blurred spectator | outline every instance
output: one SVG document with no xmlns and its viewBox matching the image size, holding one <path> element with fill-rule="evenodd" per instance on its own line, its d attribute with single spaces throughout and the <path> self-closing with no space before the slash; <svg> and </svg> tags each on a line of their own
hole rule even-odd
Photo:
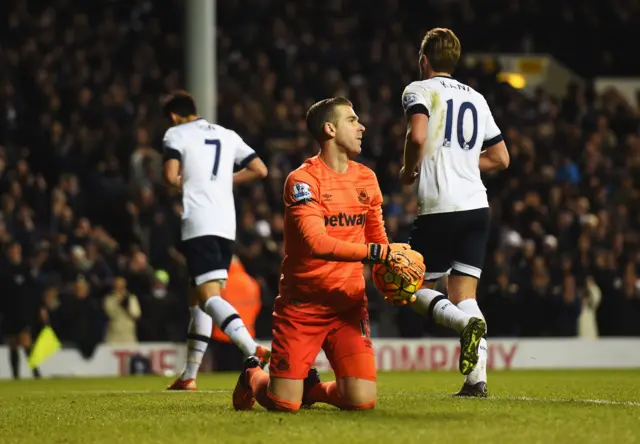
<svg viewBox="0 0 640 444">
<path fill-rule="evenodd" d="M 19 347 L 24 349 L 26 355 L 29 356 L 33 340 L 31 331 L 37 324 L 37 306 L 34 282 L 30 279 L 28 267 L 24 259 L 21 246 L 17 243 L 12 243 L 7 248 L 6 256 L 0 264 L 0 301 L 3 314 L 0 332 L 7 340 L 9 348 L 9 360 L 12 371 L 13 379 L 19 379 Z M 39 371 L 36 367 L 33 373 L 35 377 L 39 377 Z"/>
<path fill-rule="evenodd" d="M 602 297 L 602 293 L 591 277 L 586 277 L 586 283 L 585 294 L 582 303 L 582 311 L 579 320 L 579 331 L 578 335 L 582 338 L 589 339 L 596 339 L 599 335 L 596 317 L 596 313 Z"/>
<path fill-rule="evenodd" d="M 137 343 L 136 324 L 141 314 L 140 304 L 136 295 L 129 292 L 127 288 L 127 282 L 123 277 L 118 277 L 114 280 L 112 292 L 104 299 L 104 309 L 108 319 L 105 341 L 108 344 L 118 344 Z"/>
<path fill-rule="evenodd" d="M 360 160 L 375 170 L 381 185 L 388 233 L 393 242 L 406 241 L 418 206 L 411 187 L 402 187 L 397 179 L 402 157 L 405 123 L 399 100 L 403 88 L 416 77 L 416 50 L 424 31 L 431 26 L 451 26 L 461 38 L 465 52 L 547 52 L 588 80 L 584 85 L 572 84 L 561 98 L 540 90 L 530 97 L 496 81 L 497 65 L 461 63 L 454 76 L 485 94 L 512 154 L 508 171 L 484 177 L 491 203 L 492 224 L 488 255 L 478 297 L 489 321 L 491 335 L 593 335 L 637 335 L 640 322 L 638 283 L 640 232 L 640 103 L 627 103 L 615 90 L 597 94 L 588 79 L 598 74 L 621 75 L 640 72 L 638 58 L 628 56 L 640 32 L 637 7 L 617 2 L 582 2 L 579 9 L 570 0 L 498 2 L 491 9 L 472 2 L 437 2 L 385 0 L 378 9 L 363 0 L 320 2 L 308 0 L 218 2 L 217 54 L 218 122 L 239 132 L 267 163 L 271 174 L 265 181 L 236 189 L 238 255 L 247 271 L 260 284 L 262 308 L 255 325 L 258 336 L 269 336 L 272 302 L 277 294 L 283 248 L 282 187 L 287 174 L 318 149 L 308 135 L 303 116 L 310 103 L 334 94 L 349 96 L 367 129 Z M 4 254 L 20 245 L 30 297 L 19 299 L 0 294 L 5 314 L 2 329 L 17 330 L 5 313 L 20 304 L 30 325 L 49 320 L 63 339 L 89 355 L 105 333 L 104 299 L 116 276 L 123 276 L 143 309 L 136 330 L 139 340 L 184 340 L 187 312 L 185 260 L 177 248 L 182 207 L 179 195 L 161 185 L 160 141 L 167 124 L 160 113 L 159 98 L 168 91 L 185 86 L 182 0 L 128 2 L 64 0 L 18 0 L 7 5 L 0 31 L 0 247 Z M 423 336 L 424 320 L 409 310 L 382 304 L 375 289 L 368 285 L 374 335 Z M 10 268 L 1 269 L 10 286 Z M 169 281 L 158 276 L 157 270 L 166 271 Z"/>
<path fill-rule="evenodd" d="M 76 346 L 83 356 L 87 357 L 91 356 L 97 344 L 101 341 L 102 337 L 101 327 L 103 324 L 98 298 L 88 282 L 81 276 L 72 283 L 70 293 L 62 304 L 64 312 L 65 326 L 64 331 L 66 335 L 59 338 L 63 341 L 70 342 Z"/>
<path fill-rule="evenodd" d="M 158 269 L 154 274 L 150 293 L 138 296 L 142 315 L 137 324 L 138 337 L 140 341 L 146 340 L 151 341 L 177 341 L 182 340 L 185 334 L 184 316 L 188 308 L 186 295 L 177 294 L 167 271 Z M 179 289 L 184 293 L 184 285 Z"/>
<path fill-rule="evenodd" d="M 40 321 L 44 324 L 51 326 L 56 333 L 58 337 L 64 339 L 70 337 L 67 331 L 68 325 L 65 325 L 65 320 L 61 308 L 62 305 L 59 292 L 57 286 L 51 286 L 46 289 L 43 294 L 43 303 L 40 312 Z"/>
</svg>

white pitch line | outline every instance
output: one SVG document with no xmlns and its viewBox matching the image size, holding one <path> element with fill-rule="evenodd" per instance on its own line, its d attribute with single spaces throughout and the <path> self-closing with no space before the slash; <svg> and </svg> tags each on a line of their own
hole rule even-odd
<svg viewBox="0 0 640 444">
<path fill-rule="evenodd" d="M 627 406 L 640 407 L 640 402 L 632 401 L 616 401 L 601 399 L 582 399 L 560 398 L 554 398 L 548 399 L 519 396 L 511 397 L 507 396 L 505 397 L 498 397 L 497 399 L 513 400 L 517 401 L 534 402 L 542 402 L 565 403 L 577 403 L 590 404 L 613 405 Z"/>
<path fill-rule="evenodd" d="M 483 402 L 495 400 L 546 403 L 572 403 L 602 405 L 610 405 L 640 407 L 640 402 L 634 401 L 620 401 L 601 399 L 559 398 L 540 398 L 524 396 L 499 396 L 491 395 L 486 399 L 482 399 L 478 401 Z M 233 390 L 212 390 L 180 391 L 156 390 L 151 389 L 145 390 L 108 390 L 66 390 L 58 393 L 73 395 L 98 395 L 121 394 L 177 394 L 181 393 L 198 394 L 224 394 L 231 393 Z M 403 396 L 422 397 L 445 398 L 451 398 L 453 394 L 435 393 L 387 393 L 381 392 L 380 396 L 390 396 L 399 397 Z M 57 393 L 51 391 L 34 391 L 34 393 L 51 395 Z"/>
<path fill-rule="evenodd" d="M 540 398 L 524 396 L 501 396 L 489 395 L 487 399 L 471 398 L 469 399 L 478 399 L 482 402 L 494 400 L 517 401 L 525 402 L 554 403 L 574 403 L 589 404 L 610 405 L 614 405 L 640 407 L 640 402 L 634 401 L 619 401 L 600 399 L 561 398 Z M 417 393 L 381 393 L 381 395 L 402 396 L 430 397 L 439 398 L 450 398 L 454 396 L 451 394 L 439 394 Z"/>
</svg>

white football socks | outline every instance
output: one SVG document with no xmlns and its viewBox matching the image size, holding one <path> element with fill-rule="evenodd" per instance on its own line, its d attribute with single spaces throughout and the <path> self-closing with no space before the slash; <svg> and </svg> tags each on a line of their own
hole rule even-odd
<svg viewBox="0 0 640 444">
<path fill-rule="evenodd" d="M 459 333 L 465 328 L 472 317 L 462 311 L 452 303 L 440 292 L 430 289 L 419 289 L 415 294 L 416 300 L 413 304 L 419 313 L 427 314 L 432 303 L 437 299 L 432 309 L 432 318 L 437 324 L 454 329 Z"/>
<path fill-rule="evenodd" d="M 204 308 L 207 314 L 211 316 L 216 324 L 231 340 L 242 352 L 245 357 L 256 354 L 257 344 L 251 336 L 235 308 L 220 296 L 213 296 L 206 301 Z"/>
<path fill-rule="evenodd" d="M 468 375 L 466 376 L 465 381 L 466 384 L 474 385 L 479 382 L 487 382 L 487 369 L 488 347 L 486 339 L 482 338 L 479 345 L 479 359 L 477 364 L 473 371 Z M 462 311 L 473 317 L 485 319 L 475 299 L 467 299 L 458 303 L 457 307 Z"/>
<path fill-rule="evenodd" d="M 197 375 L 200 365 L 207 349 L 212 330 L 213 321 L 211 317 L 201 310 L 199 306 L 190 307 L 191 317 L 187 345 L 187 360 L 185 368 L 181 376 L 181 380 L 195 379 Z"/>
<path fill-rule="evenodd" d="M 484 319 L 484 316 L 481 311 L 475 299 L 465 299 L 457 304 L 457 308 L 467 314 L 473 317 Z"/>
</svg>

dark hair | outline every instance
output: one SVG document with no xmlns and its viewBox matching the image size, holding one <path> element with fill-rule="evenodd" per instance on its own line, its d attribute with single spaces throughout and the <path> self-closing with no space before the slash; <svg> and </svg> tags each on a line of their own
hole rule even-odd
<svg viewBox="0 0 640 444">
<path fill-rule="evenodd" d="M 454 33 L 450 29 L 442 28 L 435 28 L 428 31 L 424 37 L 421 46 L 421 54 L 426 57 L 433 71 L 451 74 L 455 71 L 461 54 L 461 45 L 459 40 Z"/>
<path fill-rule="evenodd" d="M 327 137 L 324 131 L 325 122 L 336 123 L 337 115 L 335 111 L 338 106 L 342 106 L 344 105 L 352 107 L 352 102 L 343 97 L 333 97 L 317 102 L 310 107 L 306 114 L 306 121 L 308 130 L 319 143 Z"/>
<path fill-rule="evenodd" d="M 181 90 L 173 93 L 164 101 L 163 108 L 163 113 L 168 119 L 173 114 L 183 117 L 187 117 L 191 115 L 196 115 L 197 111 L 194 99 L 188 92 Z"/>
</svg>

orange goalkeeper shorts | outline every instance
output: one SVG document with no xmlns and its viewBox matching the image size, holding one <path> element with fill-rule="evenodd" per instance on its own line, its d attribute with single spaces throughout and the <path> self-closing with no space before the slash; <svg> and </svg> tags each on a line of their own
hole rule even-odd
<svg viewBox="0 0 640 444">
<path fill-rule="evenodd" d="M 273 316 L 273 340 L 269 371 L 271 376 L 292 379 L 305 379 L 319 352 L 323 350 L 337 378 L 349 376 L 375 381 L 376 375 L 374 350 L 370 338 L 369 320 L 366 306 L 359 305 L 344 312 L 333 314 L 321 314 L 313 315 L 296 310 L 296 306 L 276 299 Z"/>
</svg>

